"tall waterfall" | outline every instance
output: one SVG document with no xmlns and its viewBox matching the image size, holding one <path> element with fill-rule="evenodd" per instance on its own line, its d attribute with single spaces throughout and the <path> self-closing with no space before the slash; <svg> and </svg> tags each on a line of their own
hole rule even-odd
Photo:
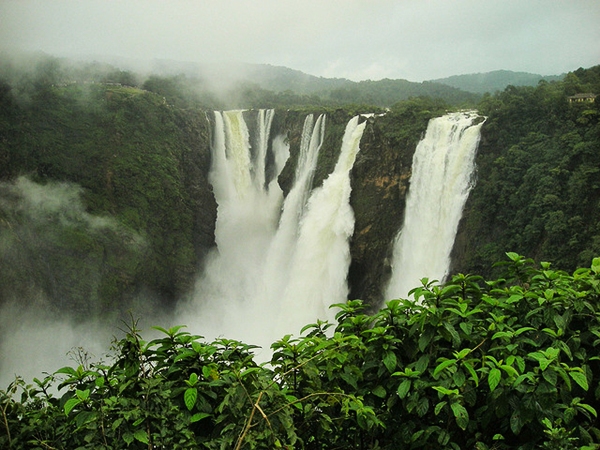
<svg viewBox="0 0 600 450">
<path fill-rule="evenodd" d="M 472 176 L 476 151 L 480 137 L 480 128 L 484 122 L 475 123 L 478 116 L 475 112 L 457 112 L 430 120 L 425 136 L 419 143 L 413 157 L 412 172 L 406 203 L 404 223 L 394 245 L 392 264 L 392 276 L 386 291 L 386 299 L 406 297 L 410 290 L 420 285 L 420 279 L 424 277 L 442 282 L 448 274 L 450 263 L 450 257 L 462 211 L 472 186 Z"/>
<path fill-rule="evenodd" d="M 354 162 L 365 125 L 354 118 L 347 125 L 337 166 L 321 186 L 311 191 L 314 173 L 325 130 L 325 116 L 321 115 L 315 120 L 311 114 L 305 120 L 293 186 L 285 199 L 277 180 L 289 155 L 289 149 L 281 135 L 270 140 L 270 129 L 273 113 L 259 110 L 253 149 L 250 143 L 251 139 L 242 111 L 216 112 L 210 179 L 218 206 L 215 232 L 217 247 L 207 260 L 204 273 L 198 281 L 193 299 L 180 310 L 182 323 L 189 323 L 207 338 L 225 336 L 266 347 L 285 334 L 299 332 L 302 326 L 320 319 L 334 319 L 328 305 L 346 301 L 348 290 L 346 278 L 350 262 L 349 240 L 354 228 L 354 216 L 350 204 L 350 171 Z M 275 170 L 266 170 L 267 161 L 275 161 Z"/>
</svg>

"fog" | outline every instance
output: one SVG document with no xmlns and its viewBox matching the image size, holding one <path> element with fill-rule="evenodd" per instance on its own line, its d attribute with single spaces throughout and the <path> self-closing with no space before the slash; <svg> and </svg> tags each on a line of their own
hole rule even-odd
<svg viewBox="0 0 600 450">
<path fill-rule="evenodd" d="M 278 0 L 244 1 L 131 0 L 115 2 L 95 0 L 5 0 L 0 3 L 0 51 L 43 51 L 52 55 L 91 58 L 112 62 L 119 60 L 137 61 L 138 68 L 152 66 L 154 60 L 212 63 L 219 62 L 263 63 L 289 67 L 317 76 L 347 78 L 356 81 L 367 79 L 397 78 L 419 81 L 466 73 L 474 73 L 502 69 L 551 75 L 597 64 L 600 60 L 600 3 L 596 0 L 504 0 L 500 2 L 473 0 L 428 0 L 381 1 L 349 0 L 282 2 Z"/>
<path fill-rule="evenodd" d="M 135 233 L 126 229 L 113 218 L 89 214 L 85 210 L 80 186 L 69 183 L 49 183 L 41 185 L 22 177 L 11 183 L 0 183 L 0 284 L 0 389 L 4 388 L 17 374 L 30 381 L 34 377 L 41 377 L 43 371 L 52 372 L 65 365 L 78 363 L 69 355 L 73 349 L 83 348 L 95 362 L 108 352 L 113 336 L 120 335 L 129 311 L 137 318 L 154 322 L 152 297 L 141 299 L 129 299 L 126 304 L 107 308 L 101 305 L 98 292 L 102 281 L 103 261 L 113 249 L 119 247 L 124 254 L 141 254 L 144 247 L 143 239 Z M 86 255 L 72 254 L 79 248 L 69 243 L 82 233 L 91 247 Z M 64 266 L 65 261 L 72 265 Z"/>
</svg>

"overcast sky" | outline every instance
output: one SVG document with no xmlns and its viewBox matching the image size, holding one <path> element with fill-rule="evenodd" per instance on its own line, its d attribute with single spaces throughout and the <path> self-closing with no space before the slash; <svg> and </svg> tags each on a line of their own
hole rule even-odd
<svg viewBox="0 0 600 450">
<path fill-rule="evenodd" d="M 318 76 L 348 78 L 353 80 L 397 78 L 419 81 L 459 74 L 505 69 L 551 75 L 600 64 L 600 0 L 213 0 L 0 0 L 0 50 L 40 50 L 56 56 L 76 56 L 105 55 L 150 60 L 155 58 L 185 61 L 235 61 L 285 66 Z"/>
</svg>

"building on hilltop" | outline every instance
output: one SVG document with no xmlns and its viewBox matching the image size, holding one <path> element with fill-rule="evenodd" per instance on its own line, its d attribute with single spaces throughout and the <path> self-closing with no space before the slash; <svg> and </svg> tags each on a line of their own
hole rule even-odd
<svg viewBox="0 0 600 450">
<path fill-rule="evenodd" d="M 591 103 L 595 102 L 595 97 L 596 99 L 597 95 L 592 93 L 579 93 L 572 96 L 568 96 L 567 98 L 570 104 L 576 102 L 574 103 L 586 102 Z"/>
</svg>

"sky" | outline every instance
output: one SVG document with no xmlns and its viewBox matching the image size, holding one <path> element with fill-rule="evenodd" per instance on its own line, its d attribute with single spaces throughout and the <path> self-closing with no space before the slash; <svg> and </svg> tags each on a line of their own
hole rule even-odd
<svg viewBox="0 0 600 450">
<path fill-rule="evenodd" d="M 117 57 L 140 61 L 162 59 L 189 62 L 233 62 L 262 63 L 287 67 L 317 76 L 347 78 L 356 81 L 369 79 L 396 78 L 420 81 L 467 73 L 484 72 L 501 69 L 551 75 L 600 64 L 600 0 L 0 0 L 0 52 L 41 51 L 56 56 L 94 58 Z"/>
</svg>

